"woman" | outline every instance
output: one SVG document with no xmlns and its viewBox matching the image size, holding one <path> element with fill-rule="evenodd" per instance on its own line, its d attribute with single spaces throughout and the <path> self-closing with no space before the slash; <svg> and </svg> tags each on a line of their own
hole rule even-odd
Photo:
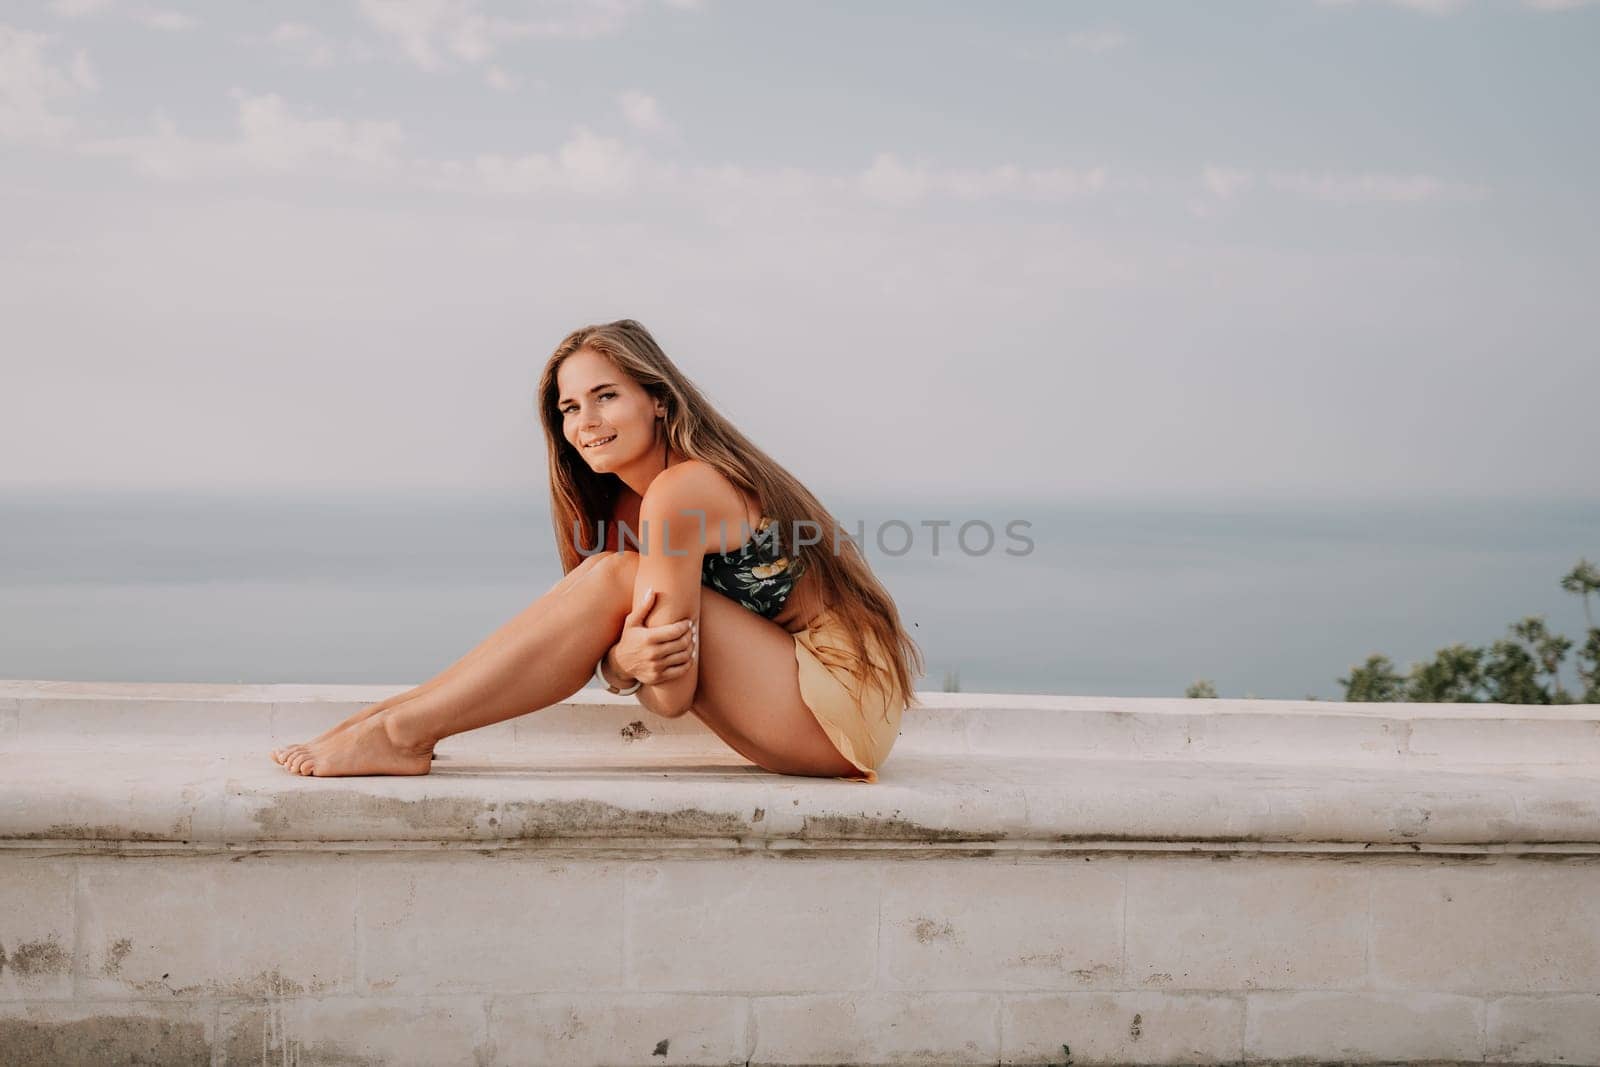
<svg viewBox="0 0 1600 1067">
<path fill-rule="evenodd" d="M 808 490 L 718 414 L 637 321 L 624 320 L 574 331 L 553 352 L 540 378 L 539 405 L 548 445 L 553 514 L 565 578 L 437 678 L 361 711 L 311 742 L 275 751 L 272 757 L 295 774 L 323 776 L 428 773 L 435 744 L 444 737 L 547 707 L 573 696 L 594 673 L 612 692 L 632 692 L 647 709 L 671 718 L 691 711 L 743 757 L 772 772 L 873 782 L 897 735 L 902 711 L 916 703 L 912 679 L 923 671 L 920 651 L 903 629 L 894 602 L 836 521 Z"/>
</svg>

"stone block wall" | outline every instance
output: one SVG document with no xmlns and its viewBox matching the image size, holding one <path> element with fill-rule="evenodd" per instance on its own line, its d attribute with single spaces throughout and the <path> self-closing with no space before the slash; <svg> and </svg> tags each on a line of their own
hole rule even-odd
<svg viewBox="0 0 1600 1067">
<path fill-rule="evenodd" d="M 633 857 L 536 849 L 262 851 L 230 853 L 0 851 L 0 1064 L 89 1062 L 527 1064 L 1066 1063 L 1093 1063 L 1388 1062 L 1600 1063 L 1600 856 L 1467 855 L 1066 850 L 1017 856 L 940 850 L 659 854 Z"/>
</svg>

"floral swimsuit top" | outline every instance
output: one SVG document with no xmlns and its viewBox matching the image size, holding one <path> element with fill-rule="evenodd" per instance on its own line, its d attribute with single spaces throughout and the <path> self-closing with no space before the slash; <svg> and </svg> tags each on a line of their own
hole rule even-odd
<svg viewBox="0 0 1600 1067">
<path fill-rule="evenodd" d="M 702 584 L 711 586 L 765 618 L 774 618 L 781 610 L 802 571 L 792 560 L 780 553 L 779 526 L 773 518 L 763 516 L 758 527 L 744 545 L 731 552 L 705 554 L 702 567 Z"/>
</svg>

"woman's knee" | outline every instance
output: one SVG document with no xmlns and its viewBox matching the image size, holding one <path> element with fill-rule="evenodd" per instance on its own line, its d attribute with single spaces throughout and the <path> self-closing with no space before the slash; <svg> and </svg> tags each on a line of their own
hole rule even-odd
<svg viewBox="0 0 1600 1067">
<path fill-rule="evenodd" d="M 614 589 L 630 604 L 639 564 L 639 553 L 634 551 L 619 551 L 606 553 L 592 558 L 597 560 L 596 569 Z"/>
</svg>

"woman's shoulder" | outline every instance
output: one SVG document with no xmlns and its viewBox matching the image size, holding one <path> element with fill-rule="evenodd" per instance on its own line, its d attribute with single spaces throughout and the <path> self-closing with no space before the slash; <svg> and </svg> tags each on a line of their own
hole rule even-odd
<svg viewBox="0 0 1600 1067">
<path fill-rule="evenodd" d="M 737 490 L 730 479 L 713 465 L 697 459 L 686 459 L 663 470 L 647 485 L 643 500 L 644 504 L 670 503 L 679 506 L 705 506 L 713 501 L 720 502 L 731 494 L 737 494 Z"/>
<path fill-rule="evenodd" d="M 641 505 L 641 513 L 669 515 L 688 510 L 702 511 L 713 525 L 720 519 L 737 522 L 745 516 L 743 495 L 729 478 L 713 465 L 697 459 L 686 459 L 667 468 L 655 477 L 646 488 Z"/>
</svg>

